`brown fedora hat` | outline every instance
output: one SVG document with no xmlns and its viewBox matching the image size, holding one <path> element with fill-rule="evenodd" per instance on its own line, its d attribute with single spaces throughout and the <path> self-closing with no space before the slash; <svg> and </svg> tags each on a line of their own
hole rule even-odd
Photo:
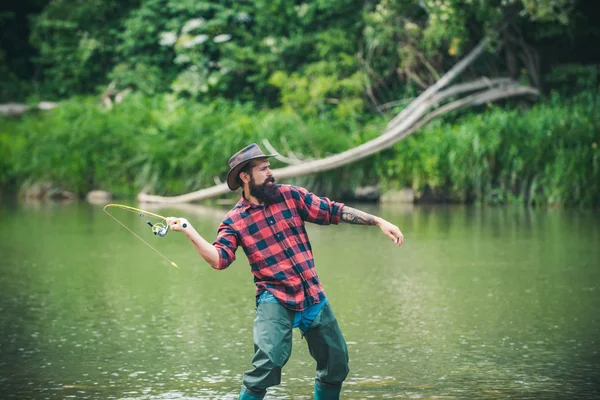
<svg viewBox="0 0 600 400">
<path fill-rule="evenodd" d="M 255 159 L 272 157 L 278 155 L 276 154 L 265 155 L 257 144 L 253 143 L 233 155 L 228 162 L 230 169 L 227 175 L 227 186 L 233 191 L 240 187 L 236 179 L 240 170 L 249 162 Z"/>
</svg>

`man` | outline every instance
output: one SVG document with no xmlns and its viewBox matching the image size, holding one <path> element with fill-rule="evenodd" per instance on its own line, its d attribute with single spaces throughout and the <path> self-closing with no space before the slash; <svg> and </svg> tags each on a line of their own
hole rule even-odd
<svg viewBox="0 0 600 400">
<path fill-rule="evenodd" d="M 194 245 L 201 256 L 215 269 L 225 269 L 234 261 L 237 248 L 242 247 L 249 261 L 256 286 L 256 317 L 254 321 L 255 354 L 252 360 L 254 368 L 244 374 L 240 400 L 256 400 L 264 397 L 268 388 L 280 383 L 282 369 L 290 357 L 292 342 L 292 329 L 298 326 L 307 342 L 310 354 L 316 361 L 315 399 L 338 399 L 342 384 L 348 373 L 348 354 L 346 344 L 316 272 L 311 247 L 304 224 L 305 221 L 324 225 L 337 224 L 341 221 L 353 224 L 378 226 L 398 247 L 402 244 L 403 236 L 399 228 L 383 219 L 324 198 L 320 198 L 300 187 L 275 184 L 268 159 L 274 155 L 265 155 L 255 143 L 232 155 L 229 161 L 228 186 L 231 190 L 243 187 L 242 198 L 226 215 L 219 227 L 216 241 L 212 245 L 201 237 L 189 222 L 182 218 L 166 218 L 170 229 L 184 232 Z"/>
</svg>

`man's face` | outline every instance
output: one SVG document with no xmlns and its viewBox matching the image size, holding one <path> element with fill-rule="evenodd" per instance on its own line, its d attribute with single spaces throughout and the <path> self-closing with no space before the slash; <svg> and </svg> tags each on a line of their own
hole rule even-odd
<svg viewBox="0 0 600 400">
<path fill-rule="evenodd" d="M 250 171 L 250 175 L 256 186 L 257 185 L 261 185 L 269 182 L 274 183 L 274 179 L 272 173 L 270 169 L 270 164 L 268 160 L 264 159 L 256 160 L 254 165 Z"/>
<path fill-rule="evenodd" d="M 258 160 L 250 171 L 250 180 L 249 184 L 250 194 L 255 197 L 260 201 L 268 203 L 272 203 L 278 198 L 278 189 L 275 185 L 275 180 L 270 169 L 270 163 L 266 160 Z"/>
</svg>

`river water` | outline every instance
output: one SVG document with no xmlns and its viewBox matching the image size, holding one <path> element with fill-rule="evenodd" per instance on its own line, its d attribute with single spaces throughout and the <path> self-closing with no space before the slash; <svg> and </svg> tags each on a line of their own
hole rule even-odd
<svg viewBox="0 0 600 400">
<path fill-rule="evenodd" d="M 578 210 L 466 207 L 378 207 L 350 204 L 380 215 L 399 226 L 407 239 L 398 249 L 375 227 L 344 225 L 324 227 L 309 225 L 317 270 L 349 346 L 351 371 L 342 392 L 342 399 L 557 399 L 600 399 L 600 213 Z M 242 250 L 237 251 L 238 260 L 225 271 L 215 271 L 202 261 L 184 235 L 173 233 L 158 239 L 131 214 L 122 219 L 180 267 L 174 268 L 104 213 L 101 207 L 83 203 L 0 204 L 0 399 L 236 399 L 244 370 L 251 369 L 254 290 L 251 273 Z M 294 332 L 293 355 L 284 369 L 282 384 L 269 392 L 268 399 L 311 399 L 315 365 L 298 331 Z M 162 215 L 186 216 L 204 237 L 212 242 L 223 210 L 170 209 L 156 209 Z"/>
</svg>

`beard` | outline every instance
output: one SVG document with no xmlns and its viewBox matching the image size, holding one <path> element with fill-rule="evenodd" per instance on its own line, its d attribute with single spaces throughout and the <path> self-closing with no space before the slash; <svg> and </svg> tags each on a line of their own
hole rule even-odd
<svg viewBox="0 0 600 400">
<path fill-rule="evenodd" d="M 249 184 L 250 194 L 260 201 L 270 204 L 274 203 L 278 199 L 279 193 L 278 187 L 274 184 L 276 180 L 272 177 L 268 178 L 260 185 L 256 185 L 253 177 L 252 176 Z"/>
</svg>

